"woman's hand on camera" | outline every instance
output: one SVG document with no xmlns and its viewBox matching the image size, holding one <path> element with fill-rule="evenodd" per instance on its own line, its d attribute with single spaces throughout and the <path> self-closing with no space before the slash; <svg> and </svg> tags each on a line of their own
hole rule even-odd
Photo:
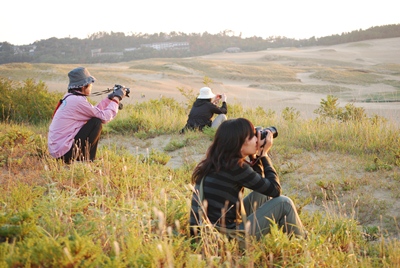
<svg viewBox="0 0 400 268">
<path fill-rule="evenodd" d="M 273 144 L 273 135 L 270 130 L 266 130 L 267 134 L 265 138 L 261 140 L 261 133 L 259 132 L 257 133 L 258 143 L 258 155 L 261 156 L 266 156 Z"/>
<path fill-rule="evenodd" d="M 226 102 L 227 98 L 227 97 L 225 93 L 222 93 L 221 96 L 221 100 L 222 102 Z"/>
</svg>

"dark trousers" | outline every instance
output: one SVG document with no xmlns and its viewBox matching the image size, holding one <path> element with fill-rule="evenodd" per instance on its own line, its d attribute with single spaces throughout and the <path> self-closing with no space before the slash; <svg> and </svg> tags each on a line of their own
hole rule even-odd
<svg viewBox="0 0 400 268">
<path fill-rule="evenodd" d="M 61 158 L 64 162 L 69 164 L 72 160 L 83 161 L 92 161 L 96 159 L 97 146 L 100 138 L 102 127 L 102 121 L 98 118 L 91 118 L 79 131 L 74 138 L 74 142 L 70 150 L 63 156 Z"/>
</svg>

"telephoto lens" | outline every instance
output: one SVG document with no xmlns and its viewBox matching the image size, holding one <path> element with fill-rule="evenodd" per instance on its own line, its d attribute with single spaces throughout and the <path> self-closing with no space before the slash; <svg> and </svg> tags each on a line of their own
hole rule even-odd
<svg viewBox="0 0 400 268">
<path fill-rule="evenodd" d="M 278 132 L 276 127 L 272 126 L 265 128 L 260 127 L 256 127 L 256 131 L 261 133 L 261 140 L 266 138 L 267 134 L 267 130 L 270 130 L 273 135 L 273 138 L 276 138 L 278 136 Z"/>
<path fill-rule="evenodd" d="M 276 138 L 278 136 L 278 132 L 276 128 L 277 127 L 272 126 L 270 127 L 268 127 L 264 130 L 270 130 L 273 135 L 273 138 Z"/>
</svg>

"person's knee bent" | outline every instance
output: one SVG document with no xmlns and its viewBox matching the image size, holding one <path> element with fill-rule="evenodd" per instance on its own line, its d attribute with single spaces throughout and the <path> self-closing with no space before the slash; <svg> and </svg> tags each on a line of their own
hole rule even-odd
<svg viewBox="0 0 400 268">
<path fill-rule="evenodd" d="M 102 128 L 103 125 L 101 119 L 95 117 L 91 118 L 88 122 L 89 123 L 90 121 L 90 124 L 93 130 L 97 130 L 95 131 L 100 135 Z"/>
<path fill-rule="evenodd" d="M 285 204 L 285 203 L 289 205 L 294 208 L 295 207 L 294 203 L 289 197 L 282 195 L 278 197 L 273 198 L 280 203 Z"/>
<path fill-rule="evenodd" d="M 100 118 L 99 118 L 94 117 L 89 120 L 89 121 L 93 123 L 93 125 L 98 126 L 102 126 L 102 122 Z"/>
<path fill-rule="evenodd" d="M 221 123 L 227 120 L 227 118 L 226 114 L 221 114 L 219 115 L 220 117 L 220 121 Z"/>
<path fill-rule="evenodd" d="M 224 114 L 219 114 L 213 121 L 211 127 L 214 128 L 218 128 L 222 123 L 223 122 L 227 120 L 227 116 Z"/>
</svg>

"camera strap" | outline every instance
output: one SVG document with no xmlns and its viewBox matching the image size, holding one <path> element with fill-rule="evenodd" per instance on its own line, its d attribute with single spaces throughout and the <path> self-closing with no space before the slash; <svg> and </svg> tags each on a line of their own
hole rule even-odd
<svg viewBox="0 0 400 268">
<path fill-rule="evenodd" d="M 244 162 L 246 162 L 251 166 L 253 166 L 257 163 L 261 156 L 257 156 L 257 158 L 251 161 L 244 160 L 246 161 Z"/>
<path fill-rule="evenodd" d="M 259 160 L 261 157 L 261 153 L 260 155 L 256 157 L 256 158 L 251 161 L 244 160 L 251 166 L 254 166 Z M 264 139 L 264 144 L 259 148 L 263 148 L 261 149 L 264 150 L 264 146 L 266 145 L 266 139 Z"/>
<path fill-rule="evenodd" d="M 53 113 L 52 118 L 53 118 L 56 112 L 60 106 L 66 98 L 73 95 L 84 96 L 86 97 L 86 95 L 80 93 L 75 91 L 71 92 L 71 94 L 66 96 L 62 99 L 60 99 Z"/>
<path fill-rule="evenodd" d="M 113 90 L 111 89 L 107 88 L 109 89 L 103 90 L 105 91 L 95 92 L 90 95 L 95 96 L 100 96 L 100 95 L 109 93 Z"/>
</svg>

